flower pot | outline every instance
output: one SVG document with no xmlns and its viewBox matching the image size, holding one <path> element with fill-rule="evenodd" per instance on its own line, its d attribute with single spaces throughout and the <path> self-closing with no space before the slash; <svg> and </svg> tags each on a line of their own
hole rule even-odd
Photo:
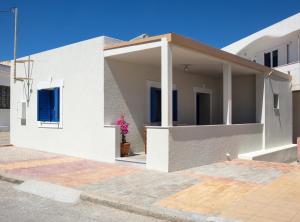
<svg viewBox="0 0 300 222">
<path fill-rule="evenodd" d="M 130 145 L 131 144 L 127 142 L 125 143 L 121 143 L 121 157 L 125 157 L 129 155 Z"/>
</svg>

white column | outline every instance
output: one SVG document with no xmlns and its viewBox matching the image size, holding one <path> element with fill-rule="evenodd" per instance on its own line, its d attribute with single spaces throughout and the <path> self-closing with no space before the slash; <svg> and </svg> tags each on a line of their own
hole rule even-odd
<svg viewBox="0 0 300 222">
<path fill-rule="evenodd" d="M 104 39 L 101 40 L 101 41 L 100 56 L 100 62 L 99 60 L 100 66 L 100 87 L 99 85 L 100 91 L 99 93 L 100 97 L 100 126 L 103 127 L 104 127 L 105 118 L 104 107 L 104 84 L 105 66 L 104 49 Z"/>
<path fill-rule="evenodd" d="M 231 65 L 229 64 L 223 64 L 223 120 L 224 124 L 228 125 L 232 124 L 232 78 Z"/>
<path fill-rule="evenodd" d="M 165 127 L 174 125 L 173 124 L 172 109 L 172 89 L 173 81 L 172 76 L 173 78 L 172 67 L 172 54 L 171 47 L 168 42 L 166 38 L 162 38 L 161 43 L 162 43 L 161 48 L 161 126 Z"/>
<path fill-rule="evenodd" d="M 300 62 L 300 34 L 298 34 L 298 62 Z"/>
<path fill-rule="evenodd" d="M 261 112 L 262 112 L 261 122 L 263 125 L 263 133 L 262 137 L 263 135 L 262 142 L 262 148 L 265 149 L 266 147 L 266 110 L 265 112 L 266 108 L 266 91 L 267 77 L 263 77 L 263 95 L 262 108 Z"/>
</svg>

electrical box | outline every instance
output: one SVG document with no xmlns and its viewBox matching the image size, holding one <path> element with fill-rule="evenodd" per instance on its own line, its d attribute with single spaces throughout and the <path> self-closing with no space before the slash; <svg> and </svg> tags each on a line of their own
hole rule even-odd
<svg viewBox="0 0 300 222">
<path fill-rule="evenodd" d="M 26 119 L 26 102 L 24 101 L 20 101 L 19 103 L 18 101 L 17 108 L 17 115 L 19 119 Z"/>
</svg>

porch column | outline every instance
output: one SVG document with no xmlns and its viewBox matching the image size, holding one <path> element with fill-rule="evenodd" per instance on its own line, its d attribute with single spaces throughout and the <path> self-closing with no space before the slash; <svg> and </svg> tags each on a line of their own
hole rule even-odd
<svg viewBox="0 0 300 222">
<path fill-rule="evenodd" d="M 100 86 L 99 84 L 100 91 L 99 93 L 100 99 L 99 98 L 100 103 L 100 110 L 101 108 L 99 115 L 100 113 L 100 126 L 103 127 L 104 127 L 105 123 L 105 119 L 104 106 L 105 106 L 104 101 L 105 94 L 104 87 L 105 66 L 104 49 L 104 39 L 100 40 L 102 41 L 100 51 L 100 62 L 99 60 L 100 66 Z"/>
<path fill-rule="evenodd" d="M 166 38 L 162 38 L 161 43 L 161 96 L 161 126 L 164 127 L 171 126 L 173 125 L 172 108 L 172 87 L 173 83 L 172 62 L 172 54 L 171 47 L 168 42 Z"/>
<path fill-rule="evenodd" d="M 223 120 L 224 124 L 228 125 L 232 124 L 232 78 L 231 65 L 229 64 L 223 64 Z"/>
</svg>

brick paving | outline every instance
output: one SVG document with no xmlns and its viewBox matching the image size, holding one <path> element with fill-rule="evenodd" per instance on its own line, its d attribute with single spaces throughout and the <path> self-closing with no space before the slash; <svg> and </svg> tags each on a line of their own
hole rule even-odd
<svg viewBox="0 0 300 222">
<path fill-rule="evenodd" d="M 201 219 L 212 216 L 227 221 L 254 221 L 293 222 L 300 221 L 300 166 L 296 164 L 285 164 L 243 160 L 235 160 L 203 166 L 172 173 L 163 173 L 136 167 L 104 163 L 72 157 L 13 147 L 1 147 L 0 152 L 0 173 L 5 173 L 32 179 L 41 180 L 82 190 L 94 196 L 105 196 L 113 199 L 143 207 L 160 210 L 166 212 L 189 215 L 194 219 L 197 214 Z"/>
<path fill-rule="evenodd" d="M 300 221 L 300 169 L 299 165 L 293 164 L 293 165 L 277 163 L 241 160 L 236 160 L 228 162 L 220 163 L 199 167 L 184 172 L 188 175 L 195 176 L 202 178 L 202 182 L 161 200 L 160 204 L 166 207 L 179 210 L 208 215 L 217 215 L 223 218 L 228 218 L 240 221 L 251 222 L 268 222 L 293 222 Z"/>
<path fill-rule="evenodd" d="M 139 173 L 131 174 L 121 177 L 117 177 L 110 180 L 99 183 L 93 184 L 83 187 L 83 189 L 95 195 L 105 194 L 108 196 L 118 197 L 118 198 L 140 205 L 151 204 L 155 204 L 159 199 L 163 198 L 180 191 L 193 185 L 199 183 L 199 179 L 196 179 L 192 177 L 186 177 L 179 173 L 168 173 L 170 174 L 156 172 L 152 171 L 145 170 Z"/>
<path fill-rule="evenodd" d="M 24 178 L 41 180 L 61 185 L 77 188 L 94 183 L 140 171 L 140 169 L 126 166 L 121 166 L 113 164 L 96 162 L 96 161 L 87 160 L 75 157 L 71 157 L 55 154 L 51 154 L 44 152 L 27 149 L 12 147 L 3 147 L 0 151 L 0 172 L 7 173 L 11 175 L 16 175 Z"/>
<path fill-rule="evenodd" d="M 286 171 L 282 169 L 279 170 L 275 168 L 271 167 L 261 167 L 263 163 L 256 162 L 256 166 L 254 163 L 247 163 L 251 161 L 244 161 L 244 164 L 239 164 L 242 162 L 239 160 L 231 161 L 213 164 L 195 168 L 185 171 L 188 175 L 195 176 L 201 178 L 205 177 L 214 178 L 226 178 L 238 181 L 246 182 L 261 183 L 268 183 L 272 181 L 281 175 Z M 274 163 L 267 163 L 272 165 Z"/>
<path fill-rule="evenodd" d="M 58 157 L 58 155 L 57 154 L 47 153 L 45 152 L 28 149 L 25 149 L 13 147 L 0 147 L 0 164 L 5 163 L 10 163 L 24 161 L 39 160 L 44 159 L 48 159 L 54 157 Z"/>
</svg>

